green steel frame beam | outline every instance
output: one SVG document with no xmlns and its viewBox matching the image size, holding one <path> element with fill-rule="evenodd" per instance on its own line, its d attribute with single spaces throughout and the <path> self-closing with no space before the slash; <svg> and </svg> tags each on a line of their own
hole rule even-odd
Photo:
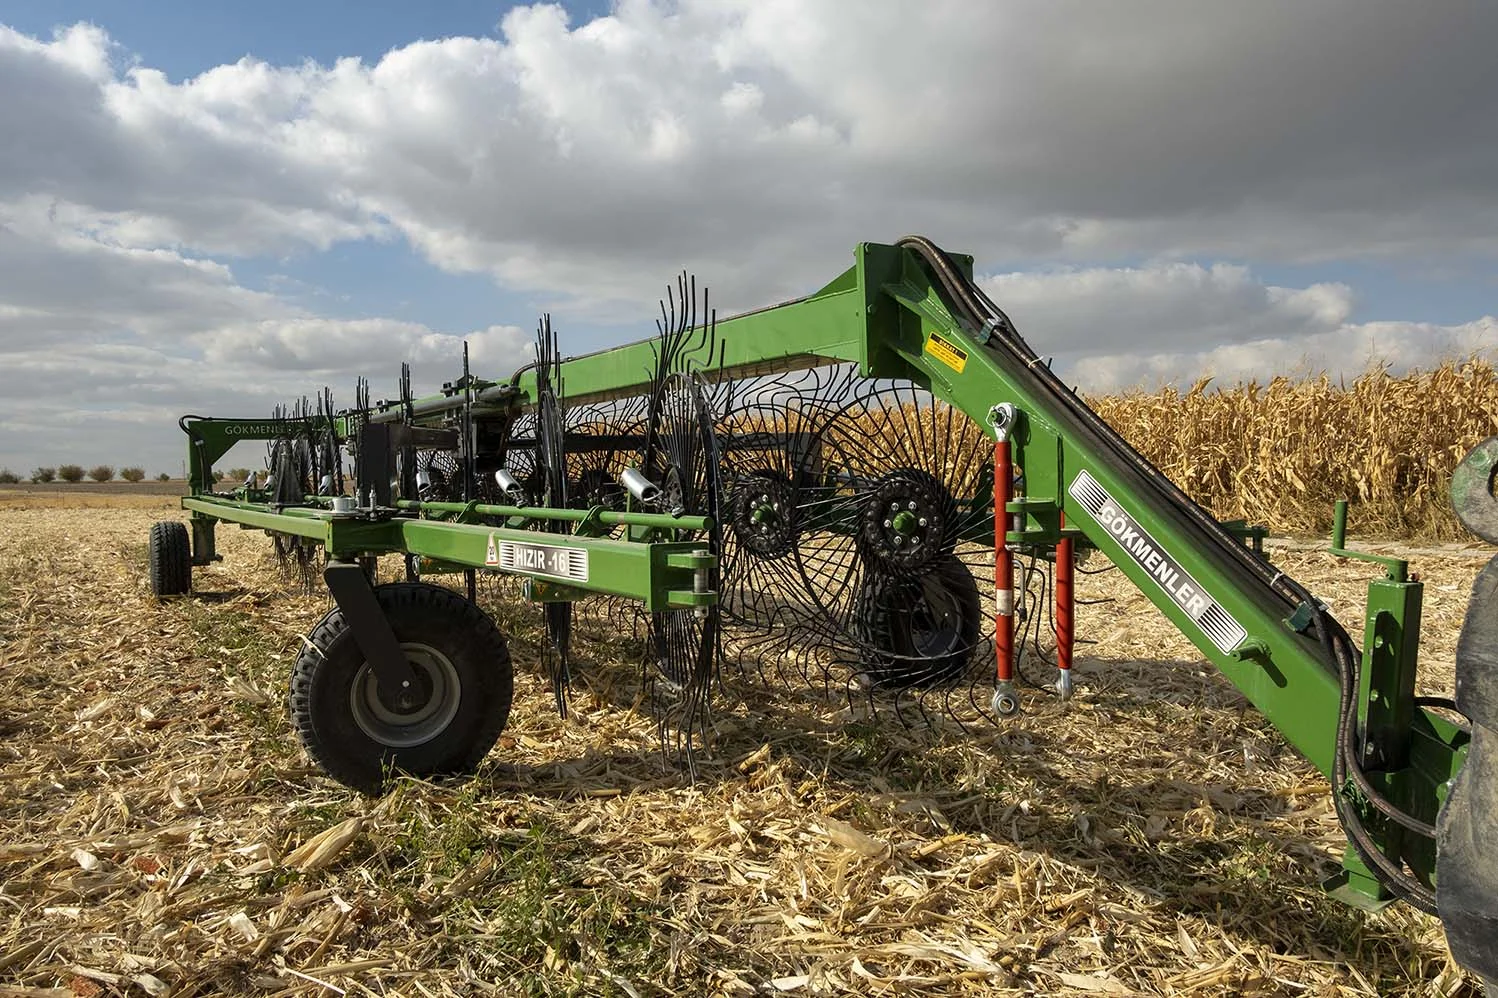
<svg viewBox="0 0 1498 998">
<path fill-rule="evenodd" d="M 208 478 L 214 464 L 236 444 L 246 441 L 268 441 L 304 432 L 311 426 L 328 426 L 330 421 L 323 417 L 311 417 L 300 419 L 264 419 L 204 417 L 189 415 L 179 420 L 179 425 L 188 436 L 188 481 L 190 492 L 194 495 L 211 492 L 212 481 Z M 331 420 L 332 425 L 341 430 L 341 420 Z"/>
<path fill-rule="evenodd" d="M 833 362 L 856 363 L 864 377 L 907 378 L 960 409 L 993 436 L 987 415 L 997 403 L 1013 403 L 1023 415 L 1011 437 L 1015 463 L 1024 470 L 1028 495 L 1010 509 L 1025 514 L 1026 530 L 1010 536 L 1015 543 L 1055 543 L 1063 522 L 1104 553 L 1217 668 L 1232 681 L 1308 760 L 1328 776 L 1332 771 L 1341 685 L 1316 640 L 1291 625 L 1284 601 L 1242 582 L 1229 560 L 1204 549 L 1178 510 L 1137 488 L 1110 448 L 1073 431 L 1029 373 L 980 341 L 952 315 L 931 278 L 913 254 L 892 245 L 862 244 L 855 251 L 855 266 L 806 299 L 717 321 L 723 377 L 737 377 Z M 1385 779 L 1391 794 L 1412 814 L 1433 816 L 1465 754 L 1466 737 L 1452 722 L 1411 704 L 1406 669 L 1376 667 L 1368 672 L 1364 697 L 1386 698 L 1374 715 L 1407 725 L 1406 756 L 1389 760 Z M 569 400 L 585 401 L 639 393 L 647 387 L 652 355 L 648 340 L 567 361 L 561 369 Z M 1386 843 L 1425 878 L 1433 871 L 1433 847 L 1390 833 Z M 1418 612 L 1403 610 L 1397 626 L 1413 642 L 1418 630 Z M 958 265 L 971 276 L 971 257 L 956 257 Z M 528 396 L 532 382 L 521 379 L 521 393 Z"/>
<path fill-rule="evenodd" d="M 347 559 L 369 555 L 410 553 L 458 567 L 495 570 L 547 582 L 564 582 L 567 586 L 591 593 L 618 595 L 640 600 L 648 611 L 693 608 L 715 604 L 717 593 L 696 591 L 697 569 L 716 567 L 716 561 L 703 544 L 692 542 L 640 542 L 404 517 L 367 520 L 298 507 L 275 510 L 265 505 L 210 497 L 184 497 L 182 507 L 207 518 L 308 538 L 324 546 L 331 558 Z M 579 552 L 586 577 L 563 576 L 541 569 L 501 568 L 499 556 L 506 542 L 536 548 Z"/>
</svg>

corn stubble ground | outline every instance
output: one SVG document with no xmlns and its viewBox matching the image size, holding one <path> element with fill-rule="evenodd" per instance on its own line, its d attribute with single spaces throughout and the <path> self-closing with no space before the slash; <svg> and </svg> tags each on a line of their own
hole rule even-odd
<svg viewBox="0 0 1498 998">
<path fill-rule="evenodd" d="M 512 599 L 492 604 L 517 663 L 516 707 L 501 742 L 473 780 L 403 783 L 381 800 L 364 799 L 316 775 L 296 745 L 284 706 L 290 661 L 328 603 L 278 578 L 263 534 L 220 529 L 223 565 L 196 573 L 196 598 L 157 603 L 147 593 L 144 540 L 152 520 L 181 516 L 169 498 L 116 496 L 97 508 L 75 494 L 0 493 L 0 994 L 141 994 L 931 994 L 1472 995 L 1449 961 L 1438 924 L 1403 907 L 1364 917 L 1320 893 L 1343 845 L 1323 779 L 1142 600 L 1108 575 L 1083 577 L 1081 596 L 1115 600 L 1082 609 L 1081 696 L 1066 709 L 1034 693 L 1022 718 L 997 728 L 916 727 L 794 690 L 736 685 L 715 709 L 716 737 L 693 784 L 665 768 L 639 697 L 639 644 L 612 619 L 582 621 L 573 718 L 559 721 L 540 673 L 540 613 Z M 1428 692 L 1449 692 L 1454 641 L 1482 550 L 1438 544 L 1415 559 L 1427 582 L 1425 662 Z M 1367 570 L 1291 544 L 1273 554 L 1352 623 L 1360 613 Z"/>
<path fill-rule="evenodd" d="M 404 782 L 382 800 L 364 799 L 320 777 L 297 748 L 283 705 L 291 662 L 328 602 L 279 577 L 262 534 L 221 529 L 222 566 L 197 571 L 195 598 L 157 603 L 147 593 L 144 538 L 153 519 L 181 517 L 174 500 L 146 487 L 0 489 L 0 994 L 690 994 L 1465 995 L 1475 993 L 1449 960 L 1438 924 L 1403 907 L 1364 917 L 1321 894 L 1343 846 L 1324 780 L 1117 574 L 1081 577 L 1079 618 L 1081 695 L 1065 709 L 1033 691 L 1019 720 L 969 731 L 938 718 L 914 725 L 804 692 L 730 681 L 694 784 L 665 766 L 641 700 L 640 645 L 617 615 L 581 618 L 572 719 L 557 719 L 540 669 L 540 615 L 503 585 L 485 593 L 517 660 L 516 705 L 506 734 L 474 780 Z M 1375 370 L 1347 385 L 1285 379 L 1235 390 L 1141 393 L 1093 402 L 1147 456 L 1219 516 L 1265 522 L 1279 532 L 1325 531 L 1332 499 L 1352 497 L 1354 531 L 1401 537 L 1426 581 L 1422 693 L 1450 693 L 1453 651 L 1471 581 L 1489 552 L 1463 543 L 1443 494 L 1451 469 L 1469 447 L 1498 429 L 1498 376 L 1472 359 L 1399 379 Z M 1355 626 L 1369 568 L 1330 559 L 1309 542 L 1278 542 L 1272 556 Z"/>
</svg>

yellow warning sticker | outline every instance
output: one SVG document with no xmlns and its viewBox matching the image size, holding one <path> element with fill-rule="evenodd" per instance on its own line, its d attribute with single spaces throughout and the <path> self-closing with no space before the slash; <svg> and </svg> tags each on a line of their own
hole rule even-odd
<svg viewBox="0 0 1498 998">
<path fill-rule="evenodd" d="M 963 372 L 968 356 L 966 352 L 947 339 L 934 332 L 929 336 L 924 349 L 927 354 L 959 373 Z"/>
</svg>

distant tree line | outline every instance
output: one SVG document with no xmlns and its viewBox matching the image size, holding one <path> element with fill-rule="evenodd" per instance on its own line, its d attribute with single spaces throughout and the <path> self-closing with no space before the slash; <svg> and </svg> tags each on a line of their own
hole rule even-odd
<svg viewBox="0 0 1498 998">
<path fill-rule="evenodd" d="M 86 470 L 81 465 L 66 464 L 56 467 L 38 467 L 29 475 L 29 482 L 36 484 L 48 484 L 59 480 L 66 483 L 79 483 L 86 477 L 100 483 L 115 480 L 117 470 L 111 465 L 99 465 Z M 146 471 L 140 466 L 127 466 L 118 470 L 118 477 L 127 483 L 139 483 L 146 478 Z M 22 480 L 21 476 L 7 468 L 0 468 L 0 485 L 19 484 Z M 156 477 L 158 481 L 170 481 L 172 476 L 163 472 Z"/>
<path fill-rule="evenodd" d="M 130 465 L 117 470 L 111 465 L 99 465 L 88 469 L 76 464 L 66 464 L 55 467 L 39 467 L 30 472 L 29 481 L 35 484 L 48 484 L 60 481 L 64 483 L 80 483 L 86 478 L 99 483 L 110 482 L 117 477 L 128 483 L 140 483 L 148 477 L 143 467 Z M 210 483 L 228 480 L 239 482 L 246 480 L 252 473 L 251 469 L 235 468 L 230 470 L 214 469 L 209 472 Z M 0 485 L 12 485 L 22 483 L 23 477 L 7 468 L 0 467 Z M 155 476 L 156 481 L 167 482 L 172 480 L 172 476 L 164 471 Z"/>
</svg>

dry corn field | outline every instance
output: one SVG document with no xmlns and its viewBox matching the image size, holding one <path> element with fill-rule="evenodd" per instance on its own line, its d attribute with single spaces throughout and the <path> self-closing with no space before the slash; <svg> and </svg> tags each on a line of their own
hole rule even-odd
<svg viewBox="0 0 1498 998">
<path fill-rule="evenodd" d="M 1214 391 L 1203 381 L 1184 393 L 1172 388 L 1089 400 L 1142 454 L 1221 519 L 1245 519 L 1283 533 L 1326 533 L 1330 528 L 1334 500 L 1351 499 L 1351 530 L 1390 537 L 1454 539 L 1465 535 L 1451 511 L 1447 490 L 1453 468 L 1473 445 L 1498 432 L 1498 374 L 1486 360 L 1448 361 L 1430 371 L 1395 377 L 1378 368 L 1344 385 L 1322 376 L 1301 380 L 1279 377 L 1262 386 L 1255 383 Z"/>
<path fill-rule="evenodd" d="M 1432 920 L 1402 907 L 1364 917 L 1320 893 L 1343 844 L 1322 779 L 1145 602 L 1104 575 L 1083 577 L 1080 596 L 1115 600 L 1082 608 L 1078 700 L 1065 709 L 1032 692 L 1026 714 L 999 729 L 903 728 L 895 719 L 783 689 L 731 689 L 714 710 L 714 740 L 694 784 L 663 768 L 652 721 L 640 710 L 639 643 L 608 619 L 581 621 L 573 717 L 559 721 L 540 671 L 540 612 L 512 600 L 492 604 L 517 663 L 516 708 L 501 742 L 473 780 L 403 782 L 384 799 L 365 799 L 317 775 L 297 748 L 284 707 L 290 661 L 328 603 L 280 579 L 261 533 L 221 528 L 222 565 L 196 572 L 194 599 L 158 602 L 148 596 L 143 543 L 152 520 L 181 516 L 170 498 L 0 491 L 0 995 L 799 995 L 1472 995 Z M 1468 588 L 1485 552 L 1444 544 L 1416 556 L 1426 579 L 1427 689 L 1443 692 Z M 1350 621 L 1360 612 L 1366 570 L 1291 544 L 1273 554 Z"/>
</svg>

